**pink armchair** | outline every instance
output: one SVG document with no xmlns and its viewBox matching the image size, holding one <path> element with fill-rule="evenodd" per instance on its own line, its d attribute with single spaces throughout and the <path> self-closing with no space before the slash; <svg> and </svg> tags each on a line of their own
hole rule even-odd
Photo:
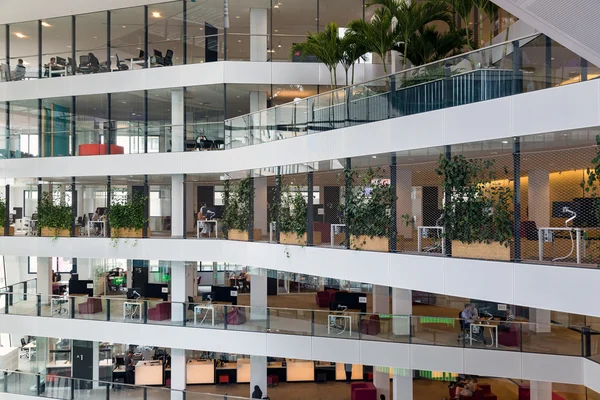
<svg viewBox="0 0 600 400">
<path fill-rule="evenodd" d="M 244 308 L 238 307 L 233 307 L 232 310 L 227 313 L 227 324 L 230 325 L 240 325 L 246 322 L 246 313 Z"/>
<path fill-rule="evenodd" d="M 519 347 L 520 343 L 520 337 L 519 326 L 513 323 L 510 327 L 510 331 L 508 332 L 502 331 L 498 333 L 498 343 L 503 346 L 512 347 Z"/>
<path fill-rule="evenodd" d="M 316 294 L 316 302 L 317 306 L 322 308 L 324 307 L 329 308 L 330 303 L 332 302 L 335 295 L 335 291 L 331 290 L 327 290 L 325 291 L 318 291 Z"/>
<path fill-rule="evenodd" d="M 78 306 L 78 310 L 79 314 L 93 314 L 102 312 L 102 300 L 98 298 L 88 298 L 84 303 L 80 303 Z"/>
<path fill-rule="evenodd" d="M 377 396 L 377 391 L 373 383 L 367 382 L 357 382 L 351 384 L 351 400 L 376 400 Z"/>
<path fill-rule="evenodd" d="M 171 319 L 171 303 L 165 303 L 160 303 L 154 308 L 148 310 L 148 319 L 151 320 L 160 321 L 167 320 Z"/>
</svg>

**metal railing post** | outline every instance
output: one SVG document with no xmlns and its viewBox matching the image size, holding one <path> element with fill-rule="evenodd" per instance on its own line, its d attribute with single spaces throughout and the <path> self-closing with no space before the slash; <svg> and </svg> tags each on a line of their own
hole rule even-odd
<svg viewBox="0 0 600 400">
<path fill-rule="evenodd" d="M 41 316 L 41 294 L 37 294 L 39 295 L 36 295 L 37 299 L 37 315 L 38 317 Z"/>
<path fill-rule="evenodd" d="M 110 299 L 107 298 L 106 301 L 106 306 L 107 310 L 106 321 L 110 321 L 111 316 L 110 313 L 110 309 L 111 305 L 110 303 Z"/>
<path fill-rule="evenodd" d="M 143 311 L 144 315 L 143 318 L 144 324 L 147 324 L 148 320 L 148 302 L 146 299 L 143 304 Z"/>
</svg>

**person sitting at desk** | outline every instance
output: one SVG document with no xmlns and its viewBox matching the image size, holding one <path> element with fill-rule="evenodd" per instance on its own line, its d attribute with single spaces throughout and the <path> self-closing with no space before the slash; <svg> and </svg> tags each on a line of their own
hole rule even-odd
<svg viewBox="0 0 600 400">
<path fill-rule="evenodd" d="M 16 66 L 14 71 L 12 80 L 16 81 L 20 80 L 24 80 L 26 72 L 26 68 L 22 59 L 18 59 L 18 63 Z"/>
<path fill-rule="evenodd" d="M 208 138 L 203 134 L 201 134 L 196 140 L 196 148 L 200 150 L 204 150 L 205 149 L 210 148 L 210 144 Z"/>
<path fill-rule="evenodd" d="M 200 233 L 200 237 L 210 237 L 211 228 L 210 224 L 203 222 L 204 221 L 212 219 L 215 213 L 211 211 L 206 209 L 206 204 L 203 204 L 197 214 L 197 222 L 202 230 Z"/>
<path fill-rule="evenodd" d="M 504 318 L 504 322 L 500 323 L 498 327 L 499 332 L 509 332 L 510 330 L 511 324 L 514 320 L 515 316 L 512 312 L 510 308 L 511 307 L 507 307 L 506 314 Z"/>
<path fill-rule="evenodd" d="M 52 56 L 49 63 L 44 65 L 45 70 L 44 75 L 46 77 L 52 77 L 55 75 L 51 73 L 51 71 L 59 68 L 59 66 L 56 62 L 56 58 Z"/>
<path fill-rule="evenodd" d="M 466 330 L 471 331 L 471 325 L 479 320 L 475 307 L 472 304 L 468 303 L 464 305 L 466 306 L 461 313 L 461 318 L 465 321 L 464 325 Z M 483 340 L 483 330 L 480 326 L 479 332 L 474 335 L 477 336 L 472 338 L 478 340 Z"/>
<path fill-rule="evenodd" d="M 94 229 L 94 233 L 97 237 L 98 236 L 102 233 L 102 224 L 100 223 L 93 223 L 92 225 Z M 98 222 L 102 221 L 104 216 L 100 216 L 100 210 L 101 209 L 97 208 L 92 218 L 92 221 L 97 222 Z"/>
</svg>

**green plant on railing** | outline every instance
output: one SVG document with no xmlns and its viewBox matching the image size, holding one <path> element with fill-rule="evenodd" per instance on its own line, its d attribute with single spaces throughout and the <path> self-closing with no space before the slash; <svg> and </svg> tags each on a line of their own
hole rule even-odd
<svg viewBox="0 0 600 400">
<path fill-rule="evenodd" d="M 247 232 L 250 221 L 253 216 L 251 214 L 251 201 L 253 201 L 253 195 L 252 181 L 249 176 L 242 179 L 232 188 L 229 181 L 225 181 L 224 186 L 223 200 L 224 210 L 222 221 L 226 232 L 230 229 L 234 229 Z"/>
<path fill-rule="evenodd" d="M 125 199 L 113 200 L 108 215 L 108 219 L 111 229 L 111 235 L 114 239 L 119 237 L 118 232 L 122 229 L 129 229 L 138 232 L 143 228 L 148 219 L 144 217 L 144 212 L 148 198 L 142 195 L 136 194 L 135 193 L 131 196 L 129 196 Z"/>
<path fill-rule="evenodd" d="M 449 159 L 440 153 L 436 173 L 443 178 L 442 186 L 444 193 L 449 194 L 443 208 L 445 232 L 444 237 L 466 243 L 485 243 L 498 242 L 508 247 L 509 243 L 513 236 L 512 190 L 508 186 L 504 186 L 499 182 L 494 170 L 495 161 L 490 159 L 468 159 L 461 155 L 457 155 Z M 504 173 L 508 172 L 505 166 Z"/>
<path fill-rule="evenodd" d="M 37 209 L 38 219 L 38 225 L 40 229 L 45 228 L 53 229 L 54 234 L 53 239 L 57 238 L 61 230 L 70 230 L 75 217 L 71 206 L 68 205 L 63 197 L 56 205 L 53 197 L 53 193 L 49 192 L 43 192 Z"/>
<path fill-rule="evenodd" d="M 589 197 L 594 199 L 592 209 L 588 211 L 590 212 L 596 221 L 600 221 L 600 138 L 600 134 L 595 137 L 597 149 L 595 157 L 591 160 L 592 166 L 586 169 L 587 179 L 583 178 L 580 184 L 580 186 Z M 592 260 L 596 259 L 597 267 L 600 267 L 600 247 L 597 242 L 597 237 L 590 236 L 588 231 L 583 232 L 583 237 L 587 245 L 586 250 L 587 254 Z"/>
<path fill-rule="evenodd" d="M 390 222 L 392 207 L 397 198 L 392 186 L 383 179 L 384 170 L 380 168 L 375 169 L 371 168 L 367 169 L 364 173 L 360 174 L 357 171 L 346 168 L 344 172 L 345 181 L 358 184 L 345 193 L 345 201 L 341 205 L 349 233 L 355 237 L 364 236 L 371 238 L 378 237 L 384 237 L 388 238 L 390 233 Z"/>
<path fill-rule="evenodd" d="M 282 191 L 280 209 L 279 211 L 278 228 L 280 232 L 294 234 L 299 242 L 307 231 L 307 219 L 308 205 L 298 187 L 292 192 L 289 187 L 285 187 Z"/>
<path fill-rule="evenodd" d="M 4 228 L 5 225 L 6 207 L 5 199 L 4 198 L 0 198 L 0 228 Z"/>
</svg>

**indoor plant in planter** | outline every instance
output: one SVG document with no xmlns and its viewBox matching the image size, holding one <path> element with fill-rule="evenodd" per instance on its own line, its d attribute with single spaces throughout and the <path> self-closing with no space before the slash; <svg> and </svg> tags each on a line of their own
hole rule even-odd
<svg viewBox="0 0 600 400">
<path fill-rule="evenodd" d="M 112 204 L 108 216 L 108 220 L 110 225 L 112 238 L 143 238 L 143 227 L 147 220 L 144 217 L 144 210 L 147 198 L 143 196 L 134 194 L 131 198 L 128 196 L 126 200 L 119 200 Z M 150 230 L 148 227 L 148 236 L 150 236 Z"/>
<path fill-rule="evenodd" d="M 254 200 L 253 195 L 252 181 L 248 176 L 242 179 L 232 188 L 229 181 L 224 181 L 223 206 L 224 204 L 223 222 L 228 240 L 248 241 L 248 228 L 250 221 L 253 216 L 251 213 L 251 206 L 250 202 Z M 258 240 L 262 237 L 262 233 L 260 229 L 253 229 L 254 240 Z"/>
<path fill-rule="evenodd" d="M 379 176 L 382 170 L 370 168 L 362 174 L 348 169 L 344 171 L 346 181 L 358 183 L 357 187 L 353 185 L 351 190 L 345 193 L 345 200 L 342 206 L 348 230 L 350 234 L 350 245 L 353 249 L 389 252 L 390 220 L 393 204 L 396 200 L 396 195 L 393 191 L 393 187 Z"/>
<path fill-rule="evenodd" d="M 278 224 L 279 236 L 279 243 L 284 244 L 296 244 L 307 245 L 307 203 L 298 188 L 292 193 L 287 185 L 282 191 L 280 203 L 277 210 L 272 210 Z"/>
<path fill-rule="evenodd" d="M 38 225 L 41 230 L 41 236 L 50 237 L 68 237 L 70 236 L 72 224 L 75 218 L 73 211 L 71 206 L 67 205 L 64 199 L 61 199 L 59 203 L 55 204 L 52 192 L 43 192 L 42 197 L 38 205 L 37 211 L 38 217 Z"/>
<path fill-rule="evenodd" d="M 0 198 L 0 236 L 4 236 L 4 232 L 6 221 L 5 217 L 6 213 L 6 206 L 5 199 Z M 9 227 L 9 236 L 15 235 L 14 234 L 14 227 L 10 226 Z"/>
<path fill-rule="evenodd" d="M 443 191 L 446 195 L 443 210 L 445 230 L 443 236 L 452 241 L 452 256 L 456 257 L 505 260 L 509 261 L 511 257 L 510 250 L 510 242 L 513 236 L 512 189 L 501 184 L 494 171 L 495 161 L 490 159 L 467 159 L 460 154 L 448 159 L 442 153 L 439 158 L 436 173 L 443 178 Z"/>
</svg>

